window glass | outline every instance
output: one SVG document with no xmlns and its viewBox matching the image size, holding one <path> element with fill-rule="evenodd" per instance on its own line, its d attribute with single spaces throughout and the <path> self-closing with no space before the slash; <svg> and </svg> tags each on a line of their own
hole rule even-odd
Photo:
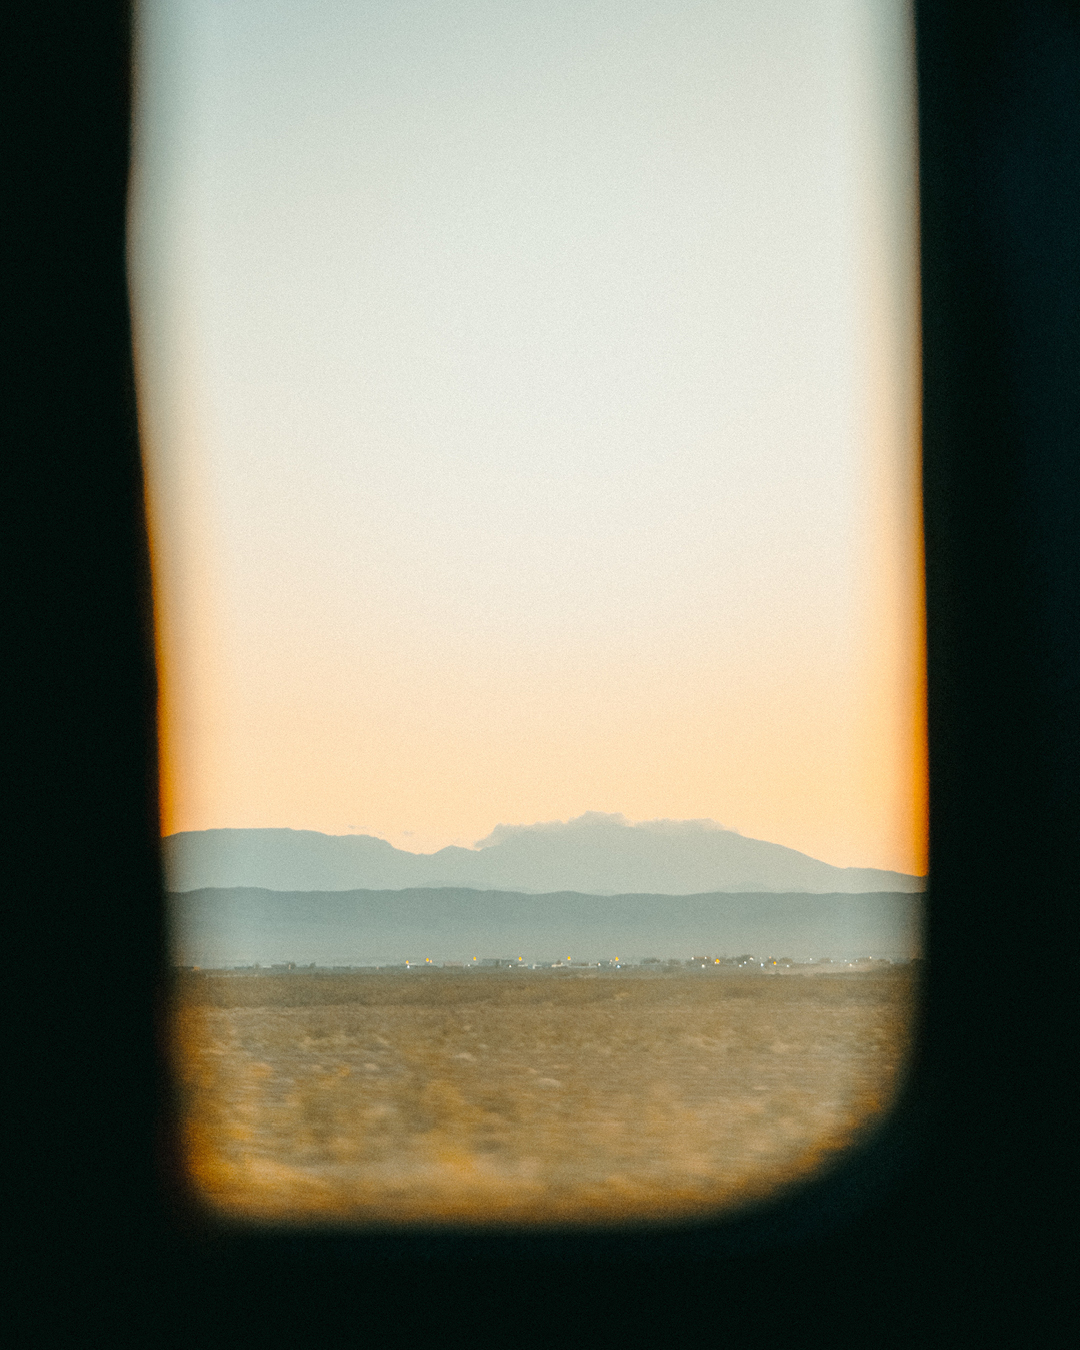
<svg viewBox="0 0 1080 1350">
<path fill-rule="evenodd" d="M 901 0 L 364 0 L 142 0 L 137 9 L 137 86 L 130 267 L 157 608 L 163 819 L 178 984 L 173 1020 L 189 1173 L 210 1213 L 270 1222 L 614 1222 L 731 1208 L 806 1176 L 882 1118 L 903 1074 L 917 964 L 926 855 L 914 94 L 911 13 Z"/>
</svg>

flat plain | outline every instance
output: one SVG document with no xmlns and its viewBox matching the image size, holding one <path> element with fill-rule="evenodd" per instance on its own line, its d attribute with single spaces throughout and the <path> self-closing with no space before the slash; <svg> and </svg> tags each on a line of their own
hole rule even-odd
<svg viewBox="0 0 1080 1350">
<path fill-rule="evenodd" d="M 179 1117 L 188 1178 L 201 1208 L 219 1220 L 262 1225 L 591 1225 L 672 1219 L 731 1210 L 769 1196 L 816 1172 L 873 1129 L 895 1100 L 910 1054 L 918 988 L 910 966 L 877 973 L 770 975 L 694 970 L 394 971 L 261 974 L 190 972 L 176 980 L 171 1021 Z"/>
</svg>

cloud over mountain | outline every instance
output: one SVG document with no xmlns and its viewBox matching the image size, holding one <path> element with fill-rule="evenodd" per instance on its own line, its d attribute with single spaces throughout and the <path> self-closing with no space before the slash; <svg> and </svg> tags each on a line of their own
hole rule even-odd
<svg viewBox="0 0 1080 1350">
<path fill-rule="evenodd" d="M 690 820 L 678 820 L 662 819 L 632 823 L 621 813 L 588 812 L 569 821 L 540 822 L 529 825 L 498 824 L 488 836 L 473 845 L 478 850 L 504 843 L 523 834 L 543 834 L 574 838 L 588 833 L 600 837 L 605 831 L 612 837 L 623 828 L 656 834 L 679 835 L 694 834 L 710 831 L 724 831 L 725 827 L 710 819 Z"/>
</svg>

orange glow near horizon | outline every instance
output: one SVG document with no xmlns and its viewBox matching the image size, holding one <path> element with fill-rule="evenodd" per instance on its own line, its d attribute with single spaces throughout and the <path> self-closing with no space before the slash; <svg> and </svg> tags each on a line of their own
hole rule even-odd
<svg viewBox="0 0 1080 1350">
<path fill-rule="evenodd" d="M 242 701 L 229 688 L 209 635 L 198 646 L 189 636 L 182 663 L 201 662 L 197 691 L 168 676 L 181 664 L 177 640 L 161 643 L 162 832 L 221 827 L 286 827 L 336 833 L 371 833 L 417 853 L 476 841 L 498 824 L 572 818 L 589 810 L 620 812 L 632 820 L 709 817 L 750 836 L 781 842 L 840 866 L 878 866 L 926 874 L 926 768 L 921 644 L 905 653 L 909 669 L 883 688 L 848 689 L 810 676 L 781 680 L 764 668 L 736 680 L 713 667 L 681 672 L 681 696 L 674 707 L 661 697 L 672 676 L 661 665 L 647 673 L 591 666 L 587 682 L 559 672 L 518 671 L 513 682 L 460 666 L 432 672 L 391 656 L 358 695 L 344 671 L 321 671 L 315 696 L 305 686 L 311 666 L 293 659 L 247 685 Z M 437 712 L 449 705 L 457 715 L 440 726 Z"/>
</svg>

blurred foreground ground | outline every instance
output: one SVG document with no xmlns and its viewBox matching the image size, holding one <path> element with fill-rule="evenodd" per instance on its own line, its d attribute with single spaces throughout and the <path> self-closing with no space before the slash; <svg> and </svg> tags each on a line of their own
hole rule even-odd
<svg viewBox="0 0 1080 1350">
<path fill-rule="evenodd" d="M 218 1217 L 272 1223 L 596 1223 L 680 1217 L 731 1208 L 765 1196 L 818 1169 L 888 1111 L 908 1058 L 917 989 L 910 967 L 884 973 L 795 976 L 705 972 L 432 971 L 264 975 L 192 972 L 178 980 L 173 1026 L 188 1171 L 202 1204 Z"/>
</svg>

